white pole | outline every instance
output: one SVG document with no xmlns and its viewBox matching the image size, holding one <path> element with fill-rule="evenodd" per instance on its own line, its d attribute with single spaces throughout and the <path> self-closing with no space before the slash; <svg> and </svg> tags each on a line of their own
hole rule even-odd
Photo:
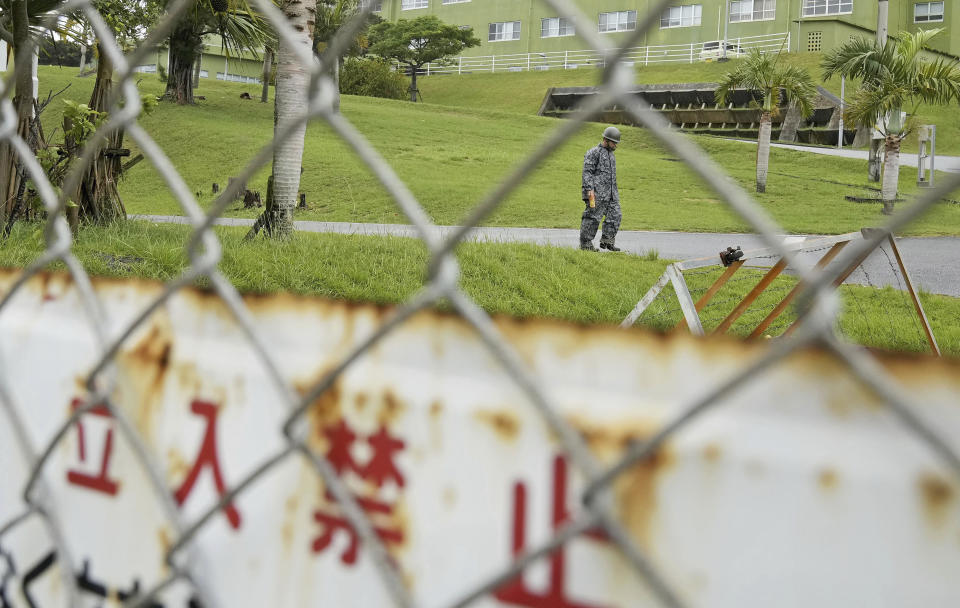
<svg viewBox="0 0 960 608">
<path fill-rule="evenodd" d="M 842 148 L 843 144 L 844 122 L 843 116 L 844 108 L 845 82 L 845 76 L 841 76 L 840 110 L 840 117 L 838 131 L 838 141 L 837 148 Z"/>
<path fill-rule="evenodd" d="M 564 69 L 567 69 L 568 63 L 568 55 L 569 51 L 565 51 L 564 60 Z"/>
<path fill-rule="evenodd" d="M 6 41 L 0 40 L 0 71 L 6 71 L 7 65 L 8 45 Z"/>
<path fill-rule="evenodd" d="M 722 58 L 725 59 L 727 58 L 727 42 L 728 34 L 729 12 L 729 1 L 725 1 L 725 9 L 726 14 L 724 20 L 723 46 L 722 53 Z"/>
<path fill-rule="evenodd" d="M 462 61 L 463 57 L 461 55 L 458 59 L 458 75 L 461 75 L 462 73 Z"/>
<path fill-rule="evenodd" d="M 495 71 L 495 55 L 491 55 L 491 72 L 494 73 Z"/>
</svg>

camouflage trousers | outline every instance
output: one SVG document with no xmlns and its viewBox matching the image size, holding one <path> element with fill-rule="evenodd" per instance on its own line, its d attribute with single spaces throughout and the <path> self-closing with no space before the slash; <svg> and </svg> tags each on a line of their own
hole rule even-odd
<svg viewBox="0 0 960 608">
<path fill-rule="evenodd" d="M 619 228 L 622 216 L 619 202 L 614 200 L 602 201 L 597 200 L 595 208 L 590 208 L 589 203 L 585 201 L 585 210 L 582 216 L 580 232 L 580 243 L 584 244 L 592 242 L 600 224 L 601 218 L 604 218 L 601 239 L 601 243 L 614 244 L 615 238 Z"/>
</svg>

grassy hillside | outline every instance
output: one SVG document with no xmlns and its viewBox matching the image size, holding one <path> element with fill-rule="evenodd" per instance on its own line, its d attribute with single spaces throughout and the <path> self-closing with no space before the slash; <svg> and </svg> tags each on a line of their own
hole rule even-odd
<svg viewBox="0 0 960 608">
<path fill-rule="evenodd" d="M 571 249 L 520 244 L 466 243 L 457 248 L 463 289 L 490 313 L 524 317 L 552 317 L 580 323 L 619 324 L 662 271 L 668 262 L 621 254 L 600 255 Z M 393 305 L 407 300 L 422 286 L 427 258 L 423 244 L 415 239 L 328 234 L 298 233 L 289 242 L 243 241 L 244 229 L 216 228 L 216 233 L 224 248 L 220 271 L 241 291 L 263 293 L 282 291 Z M 191 232 L 185 227 L 132 221 L 112 228 L 83 228 L 72 249 L 91 275 L 125 277 L 133 276 L 168 281 L 182 274 L 189 265 L 183 250 Z M 921 352 L 929 351 L 908 300 L 897 290 L 847 286 L 841 289 L 844 305 L 839 328 L 850 340 L 879 348 Z M 960 356 L 960 299 L 921 293 L 925 309 L 943 352 L 955 357 Z M 44 251 L 41 230 L 19 223 L 0 254 L 0 266 L 23 266 Z M 706 329 L 714 327 L 760 278 L 762 272 L 743 269 L 739 275 L 746 280 L 729 282 L 702 314 Z M 731 329 L 732 335 L 746 335 L 796 282 L 792 277 L 780 276 Z M 672 303 L 666 314 L 645 315 L 640 321 L 656 328 L 669 330 L 681 319 L 678 307 Z M 723 269 L 688 277 L 691 289 L 706 288 Z M 796 317 L 788 310 L 773 333 L 778 334 Z M 52 267 L 63 270 L 59 262 Z"/>
<path fill-rule="evenodd" d="M 511 73 L 456 75 L 438 75 L 418 79 L 418 85 L 426 102 L 469 108 L 500 109 L 517 113 L 536 114 L 549 87 L 596 86 L 602 76 L 602 69 L 576 69 L 572 70 L 536 71 Z M 639 84 L 659 84 L 681 82 L 715 82 L 734 67 L 739 60 L 734 59 L 726 63 L 710 62 L 656 64 L 637 66 L 635 81 Z M 917 117 L 919 123 L 937 125 L 937 153 L 947 155 L 960 155 L 960 121 L 955 118 L 960 107 L 955 104 L 949 107 L 922 106 Z M 841 85 L 839 77 L 823 83 L 819 66 L 821 53 L 794 53 L 783 55 L 784 61 L 805 68 L 819 83 L 839 97 Z M 904 145 L 906 150 L 916 152 L 916 136 L 911 136 Z M 846 89 L 848 95 L 852 94 L 856 83 L 851 82 Z"/>
<path fill-rule="evenodd" d="M 437 223 L 456 224 L 557 126 L 557 120 L 489 107 L 457 107 L 344 96 L 342 111 L 387 159 Z M 242 91 L 257 93 L 257 86 L 204 80 L 197 93 L 207 98 L 191 108 L 164 104 L 140 123 L 154 137 L 203 204 L 210 204 L 212 182 L 224 186 L 272 135 L 273 105 L 239 99 Z M 618 156 L 625 229 L 746 231 L 750 228 L 732 213 L 676 159 L 652 142 L 644 130 L 627 128 Z M 841 233 L 880 223 L 879 205 L 845 202 L 843 195 L 869 196 L 862 162 L 773 150 L 768 192 L 757 198 L 787 231 L 802 233 Z M 298 219 L 398 223 L 405 222 L 392 200 L 347 146 L 319 123 L 310 125 L 305 148 L 302 185 L 311 209 L 298 213 Z M 499 226 L 578 227 L 581 209 L 578 193 L 583 152 L 598 141 L 600 126 L 592 123 L 545 161 L 485 224 Z M 132 169 L 120 186 L 129 213 L 181 214 L 180 208 L 148 161 Z M 696 142 L 744 188 L 753 189 L 755 146 L 702 137 Z M 911 234 L 960 234 L 960 205 L 943 202 L 910 229 Z M 86 101 L 93 80 L 74 78 L 74 69 L 41 68 L 41 94 L 71 85 L 62 97 Z M 52 141 L 62 138 L 52 130 L 59 124 L 62 102 L 55 100 L 42 116 Z M 901 175 L 902 191 L 908 196 L 916 191 L 912 169 L 904 168 Z M 552 73 L 494 75 L 499 82 L 546 77 Z M 160 92 L 162 85 L 151 76 L 140 81 L 141 91 Z M 476 77 L 437 77 L 438 81 L 466 86 Z M 249 185 L 265 193 L 266 168 Z M 256 213 L 234 207 L 226 215 L 252 217 Z M 562 74 L 586 78 L 597 72 L 572 70 Z M 716 64 L 697 64 L 699 70 L 711 70 Z"/>
</svg>

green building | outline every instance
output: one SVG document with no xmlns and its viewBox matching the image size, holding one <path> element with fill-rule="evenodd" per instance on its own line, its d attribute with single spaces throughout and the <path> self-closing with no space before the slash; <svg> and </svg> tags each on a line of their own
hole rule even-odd
<svg viewBox="0 0 960 608">
<path fill-rule="evenodd" d="M 689 56 L 691 61 L 715 57 L 719 40 L 727 40 L 728 53 L 755 46 L 752 42 L 781 45 L 788 41 L 790 52 L 820 51 L 829 49 L 853 36 L 875 36 L 879 0 L 675 0 L 655 24 L 632 47 L 650 47 L 655 62 L 661 57 L 679 61 Z M 492 56 L 533 55 L 533 64 L 526 67 L 536 67 L 536 58 L 586 49 L 585 43 L 575 35 L 573 23 L 560 16 L 542 0 L 371 0 L 384 18 L 390 20 L 433 14 L 448 23 L 472 27 L 482 44 L 465 52 L 464 56 Z M 947 30 L 934 41 L 935 51 L 955 57 L 960 56 L 960 1 L 944 1 L 889 0 L 888 34 L 935 27 Z M 636 28 L 638 20 L 648 13 L 653 0 L 575 0 L 601 34 L 610 36 L 616 44 L 621 45 Z M 633 60 L 644 59 L 647 55 L 634 54 Z M 523 69 L 522 62 L 513 62 L 517 69 Z"/>
<path fill-rule="evenodd" d="M 262 53 L 258 54 L 247 52 L 237 55 L 229 53 L 224 49 L 219 36 L 209 35 L 204 38 L 199 77 L 201 81 L 212 78 L 220 80 L 257 84 L 261 82 L 263 60 Z M 136 72 L 149 73 L 156 73 L 161 66 L 168 71 L 169 61 L 168 48 L 158 48 L 151 61 L 135 67 Z"/>
</svg>

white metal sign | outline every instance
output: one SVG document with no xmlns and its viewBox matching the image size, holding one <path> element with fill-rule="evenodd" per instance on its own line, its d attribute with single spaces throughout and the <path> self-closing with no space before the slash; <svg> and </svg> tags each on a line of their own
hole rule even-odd
<svg viewBox="0 0 960 608">
<path fill-rule="evenodd" d="M 621 521 L 684 600 L 693 606 L 947 606 L 960 604 L 960 506 L 957 482 L 935 456 L 830 356 L 807 350 L 742 386 L 669 441 L 655 458 L 626 472 L 613 485 L 613 503 Z M 324 455 L 352 490 L 420 606 L 442 606 L 501 570 L 516 554 L 544 542 L 579 509 L 580 478 L 535 410 L 464 322 L 441 314 L 418 314 L 359 359 L 316 401 L 306 417 L 312 450 Z M 287 415 L 259 360 L 219 299 L 188 289 L 175 295 L 125 344 L 116 360 L 115 400 L 130 415 L 143 446 L 162 464 L 169 492 L 187 526 L 288 444 L 282 430 Z M 363 544 L 308 462 L 295 452 L 267 470 L 205 525 L 190 546 L 207 582 L 223 606 L 385 606 L 391 604 Z M 691 401 L 767 352 L 768 345 L 552 323 L 500 320 L 498 326 L 602 463 L 612 463 L 630 442 L 649 436 Z M 70 571 L 89 605 L 119 602 L 161 582 L 169 571 L 163 556 L 178 539 L 145 472 L 108 411 L 94 408 L 69 429 L 42 471 L 72 556 Z M 29 443 L 42 449 L 85 395 L 84 382 L 96 359 L 95 341 L 82 315 L 76 291 L 62 275 L 34 278 L 0 316 L 0 351 L 11 390 L 11 405 L 25 421 Z M 654 605 L 647 587 L 601 532 L 583 534 L 478 602 L 476 606 L 587 608 Z M 247 300 L 285 376 L 305 391 L 383 321 L 385 310 L 372 306 L 275 295 Z M 5 606 L 65 606 L 64 565 L 37 518 L 28 517 L 0 532 L 0 598 Z M 924 399 L 922 416 L 955 444 L 960 441 L 960 364 L 925 358 L 886 359 L 887 372 Z M 31 469 L 5 409 L 0 411 L 0 527 L 24 510 L 22 494 Z M 160 285 L 99 280 L 95 287 L 117 332 L 157 296 Z M 191 590 L 176 584 L 162 593 L 154 605 L 188 606 Z"/>
</svg>

